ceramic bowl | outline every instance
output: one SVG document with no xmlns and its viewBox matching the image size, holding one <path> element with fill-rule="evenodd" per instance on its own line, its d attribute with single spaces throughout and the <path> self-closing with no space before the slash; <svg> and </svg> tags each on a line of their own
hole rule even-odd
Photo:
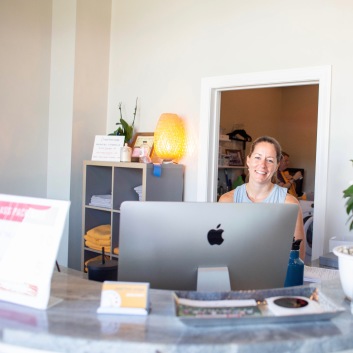
<svg viewBox="0 0 353 353">
<path fill-rule="evenodd" d="M 340 279 L 342 287 L 343 290 L 347 298 L 352 301 L 353 293 L 353 255 L 346 254 L 342 252 L 343 248 L 345 248 L 345 246 L 338 246 L 333 249 L 333 253 L 337 256 L 338 256 L 338 263 Z"/>
</svg>

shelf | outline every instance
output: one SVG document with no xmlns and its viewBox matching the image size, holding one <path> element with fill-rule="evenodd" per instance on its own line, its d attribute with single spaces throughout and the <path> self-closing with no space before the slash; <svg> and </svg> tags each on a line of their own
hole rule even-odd
<svg viewBox="0 0 353 353">
<path fill-rule="evenodd" d="M 82 270 L 84 270 L 84 263 L 102 253 L 98 250 L 86 246 L 83 236 L 90 230 L 100 225 L 109 224 L 111 228 L 110 245 L 111 250 L 119 246 L 120 208 L 122 202 L 127 201 L 139 201 L 139 196 L 134 188 L 141 185 L 142 187 L 141 201 L 183 201 L 183 194 L 184 186 L 183 182 L 184 174 L 184 167 L 181 165 L 169 164 L 171 165 L 162 165 L 162 175 L 159 177 L 153 175 L 153 164 L 149 164 L 129 162 L 110 162 L 84 161 L 83 170 L 82 231 Z M 112 207 L 108 208 L 88 205 L 94 195 L 112 195 Z M 107 252 L 104 254 L 112 259 L 118 259 L 118 255 L 111 252 Z"/>
<path fill-rule="evenodd" d="M 111 212 L 112 210 L 111 208 L 99 207 L 95 206 L 85 205 L 85 208 L 90 209 L 92 209 L 104 211 Z"/>
</svg>

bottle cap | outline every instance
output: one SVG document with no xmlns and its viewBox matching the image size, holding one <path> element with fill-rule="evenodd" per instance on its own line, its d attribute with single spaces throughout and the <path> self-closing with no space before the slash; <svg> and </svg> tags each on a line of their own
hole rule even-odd
<svg viewBox="0 0 353 353">
<path fill-rule="evenodd" d="M 291 251 L 292 250 L 299 250 L 300 248 L 300 244 L 302 240 L 303 239 L 299 239 L 297 240 L 293 240 L 292 247 Z"/>
</svg>

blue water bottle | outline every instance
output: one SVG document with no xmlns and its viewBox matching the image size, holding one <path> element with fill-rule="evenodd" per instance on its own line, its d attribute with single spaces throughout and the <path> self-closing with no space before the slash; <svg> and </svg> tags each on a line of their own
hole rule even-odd
<svg viewBox="0 0 353 353">
<path fill-rule="evenodd" d="M 286 287 L 296 286 L 301 285 L 303 284 L 304 270 L 304 262 L 300 259 L 299 254 L 300 244 L 302 240 L 303 239 L 299 239 L 293 241 L 289 259 L 287 273 L 284 285 Z"/>
</svg>

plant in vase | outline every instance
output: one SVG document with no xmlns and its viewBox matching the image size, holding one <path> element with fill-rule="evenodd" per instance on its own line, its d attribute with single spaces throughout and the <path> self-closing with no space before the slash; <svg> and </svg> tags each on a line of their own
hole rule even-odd
<svg viewBox="0 0 353 353">
<path fill-rule="evenodd" d="M 137 106 L 138 98 L 136 98 L 135 108 L 134 111 L 133 116 L 133 120 L 131 125 L 130 126 L 124 118 L 123 120 L 122 109 L 122 104 L 120 101 L 119 106 L 120 118 L 119 122 L 115 124 L 119 126 L 113 133 L 108 134 L 113 135 L 124 136 L 124 143 L 129 143 L 131 140 L 133 136 L 134 125 L 137 111 Z"/>
<path fill-rule="evenodd" d="M 334 254 L 339 257 L 338 258 L 339 274 L 343 290 L 346 296 L 352 303 L 351 309 L 353 314 L 353 283 L 352 279 L 353 267 L 353 246 L 346 246 L 338 246 L 333 249 Z M 353 184 L 343 191 L 343 197 L 348 199 L 347 200 L 345 205 L 346 211 L 349 217 L 347 222 L 350 222 L 349 226 L 349 230 L 353 230 Z M 353 160 L 350 161 L 353 162 Z"/>
<path fill-rule="evenodd" d="M 347 198 L 346 205 L 346 211 L 349 216 L 348 220 L 347 222 L 351 221 L 349 226 L 349 230 L 352 230 L 353 228 L 353 184 L 343 191 L 344 196 L 342 197 Z M 350 161 L 353 162 L 353 160 Z"/>
</svg>

